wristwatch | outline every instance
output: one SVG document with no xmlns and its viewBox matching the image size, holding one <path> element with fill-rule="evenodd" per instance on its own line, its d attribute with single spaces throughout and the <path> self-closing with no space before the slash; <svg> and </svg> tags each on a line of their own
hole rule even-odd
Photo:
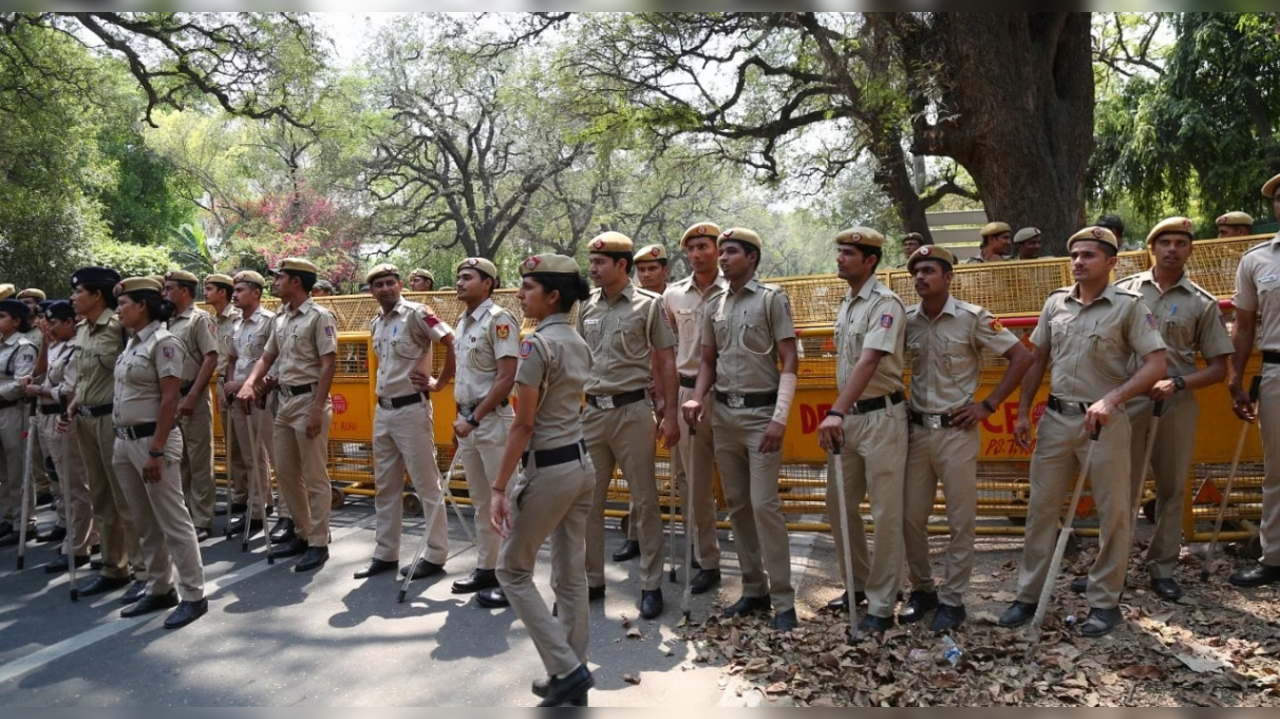
<svg viewBox="0 0 1280 719">
<path fill-rule="evenodd" d="M 474 418 L 474 413 L 468 415 L 464 418 L 467 423 L 473 427 L 478 428 L 480 423 L 479 421 Z"/>
<path fill-rule="evenodd" d="M 1177 390 L 1181 391 L 1186 389 L 1186 383 L 1184 377 L 1179 375 L 1171 377 L 1171 381 L 1172 380 Z"/>
</svg>

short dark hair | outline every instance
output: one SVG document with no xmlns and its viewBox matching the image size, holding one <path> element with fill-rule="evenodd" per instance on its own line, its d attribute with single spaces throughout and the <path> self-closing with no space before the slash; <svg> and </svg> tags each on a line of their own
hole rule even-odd
<svg viewBox="0 0 1280 719">
<path fill-rule="evenodd" d="M 731 238 L 727 238 L 722 241 L 725 243 L 734 243 L 741 247 L 744 253 L 749 259 L 754 254 L 756 257 L 756 268 L 758 269 L 762 256 L 760 248 L 753 244 L 744 241 Z"/>
<path fill-rule="evenodd" d="M 220 290 L 224 291 L 228 296 L 228 298 L 234 289 L 234 285 L 229 285 L 225 283 L 219 282 L 206 282 L 205 284 L 206 286 L 211 285 Z"/>
<path fill-rule="evenodd" d="M 627 273 L 630 274 L 634 269 L 635 261 L 633 252 L 593 252 L 590 254 L 599 254 L 607 257 L 615 261 L 621 260 L 625 260 L 627 264 Z"/>
<path fill-rule="evenodd" d="M 296 278 L 300 281 L 302 289 L 308 293 L 313 289 L 318 280 L 318 276 L 314 273 L 304 271 L 300 271 L 281 269 L 278 273 Z"/>
<path fill-rule="evenodd" d="M 174 282 L 179 286 L 187 290 L 192 297 L 196 297 L 197 287 L 197 283 L 184 280 L 167 280 Z"/>
<path fill-rule="evenodd" d="M 541 285 L 548 294 L 558 290 L 560 299 L 559 310 L 564 313 L 568 313 L 576 302 L 587 299 L 590 295 L 590 286 L 584 276 L 579 274 L 543 273 L 532 273 L 526 276 Z"/>
</svg>

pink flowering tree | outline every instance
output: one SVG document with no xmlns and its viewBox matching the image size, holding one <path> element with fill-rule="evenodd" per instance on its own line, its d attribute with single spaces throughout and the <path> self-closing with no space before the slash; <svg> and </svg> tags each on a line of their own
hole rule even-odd
<svg viewBox="0 0 1280 719">
<path fill-rule="evenodd" d="M 359 282 L 360 250 L 365 234 L 364 221 L 327 197 L 304 187 L 294 192 L 271 194 L 246 204 L 247 219 L 236 233 L 231 243 L 231 261 L 239 267 L 265 269 L 288 257 L 300 257 L 308 259 L 317 265 L 321 279 L 327 279 L 347 291 L 354 291 Z"/>
</svg>

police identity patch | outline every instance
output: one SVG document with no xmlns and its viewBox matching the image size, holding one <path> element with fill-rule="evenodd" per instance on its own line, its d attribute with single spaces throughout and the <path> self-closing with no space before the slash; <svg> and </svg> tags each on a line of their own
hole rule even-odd
<svg viewBox="0 0 1280 719">
<path fill-rule="evenodd" d="M 495 326 L 496 337 L 500 340 L 506 341 L 510 336 L 510 324 L 499 324 Z"/>
<path fill-rule="evenodd" d="M 894 319 L 892 315 L 886 313 L 881 316 L 880 321 L 880 327 L 887 329 L 891 329 L 894 323 Z"/>
<path fill-rule="evenodd" d="M 521 343 L 519 355 L 521 359 L 527 359 L 533 354 L 533 342 L 526 340 Z"/>
<path fill-rule="evenodd" d="M 172 359 L 175 355 L 175 349 L 170 346 L 162 346 L 162 352 L 163 356 L 167 359 Z"/>
<path fill-rule="evenodd" d="M 992 331 L 996 332 L 1000 332 L 1005 329 L 1001 321 L 997 318 L 993 318 L 990 323 L 990 327 Z"/>
<path fill-rule="evenodd" d="M 325 332 L 326 336 L 333 338 L 335 334 L 335 328 L 332 326 L 325 326 Z"/>
<path fill-rule="evenodd" d="M 424 321 L 428 327 L 433 328 L 437 327 L 441 322 L 433 313 L 427 313 L 424 317 Z"/>
<path fill-rule="evenodd" d="M 1147 323 L 1152 330 L 1158 329 L 1158 321 L 1152 313 L 1147 313 L 1146 318 Z"/>
</svg>

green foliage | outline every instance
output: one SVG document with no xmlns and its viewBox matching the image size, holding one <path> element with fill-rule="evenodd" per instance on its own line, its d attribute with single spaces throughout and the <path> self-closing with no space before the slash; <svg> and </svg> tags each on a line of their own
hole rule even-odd
<svg viewBox="0 0 1280 719">
<path fill-rule="evenodd" d="M 82 263 L 115 268 L 124 278 L 154 274 L 161 274 L 174 267 L 168 250 L 163 247 L 144 247 L 107 239 L 99 239 L 91 243 Z"/>
</svg>

